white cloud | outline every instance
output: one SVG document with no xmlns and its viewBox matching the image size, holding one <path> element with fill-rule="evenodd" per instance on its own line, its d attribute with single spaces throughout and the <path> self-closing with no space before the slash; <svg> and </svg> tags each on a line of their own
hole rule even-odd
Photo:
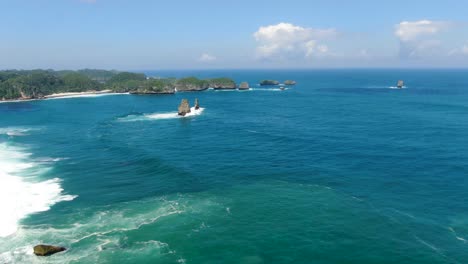
<svg viewBox="0 0 468 264">
<path fill-rule="evenodd" d="M 423 20 L 412 22 L 404 21 L 397 25 L 396 28 L 395 34 L 400 40 L 405 42 L 407 41 L 411 41 L 423 36 L 434 35 L 440 32 L 449 26 L 448 22 L 437 21 Z"/>
<path fill-rule="evenodd" d="M 404 58 L 417 58 L 437 55 L 438 49 L 442 46 L 441 42 L 438 38 L 438 35 L 450 27 L 450 23 L 443 21 L 420 20 L 411 22 L 407 21 L 403 21 L 396 26 L 395 35 L 400 40 L 400 56 Z"/>
<path fill-rule="evenodd" d="M 279 24 L 260 27 L 257 32 L 254 33 L 254 39 L 258 42 L 257 53 L 258 58 L 267 59 L 303 56 L 304 57 L 311 57 L 317 55 L 323 55 L 328 53 L 329 49 L 327 45 L 320 43 L 322 41 L 337 36 L 337 31 L 334 29 L 322 29 L 306 28 L 288 23 L 279 23 Z"/>
<path fill-rule="evenodd" d="M 203 53 L 199 58 L 198 60 L 202 62 L 211 62 L 216 60 L 218 59 L 214 56 L 207 53 Z"/>
<path fill-rule="evenodd" d="M 468 55 L 468 44 L 465 44 L 462 48 L 461 50 L 464 55 Z"/>
</svg>

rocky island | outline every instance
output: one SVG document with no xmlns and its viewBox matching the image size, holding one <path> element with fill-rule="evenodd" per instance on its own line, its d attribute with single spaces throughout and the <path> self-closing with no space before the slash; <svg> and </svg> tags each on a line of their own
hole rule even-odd
<svg viewBox="0 0 468 264">
<path fill-rule="evenodd" d="M 286 80 L 285 82 L 284 80 L 284 85 L 290 86 L 295 85 L 296 85 L 296 81 L 292 80 Z"/>
<path fill-rule="evenodd" d="M 261 86 L 275 85 L 279 85 L 280 83 L 278 81 L 274 80 L 262 80 L 260 83 Z"/>
<path fill-rule="evenodd" d="M 239 86 L 239 88 L 237 89 L 242 90 L 249 90 L 250 88 L 249 83 L 245 82 L 242 82 Z"/>
</svg>

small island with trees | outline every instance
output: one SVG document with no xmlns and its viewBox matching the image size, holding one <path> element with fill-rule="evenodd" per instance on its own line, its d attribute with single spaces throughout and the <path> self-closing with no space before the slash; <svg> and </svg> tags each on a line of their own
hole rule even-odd
<svg viewBox="0 0 468 264">
<path fill-rule="evenodd" d="M 215 90 L 244 90 L 249 89 L 249 85 L 245 82 L 238 86 L 234 80 L 227 78 L 199 79 L 195 77 L 190 77 L 178 79 L 174 78 L 157 78 L 149 77 L 142 73 L 124 72 L 88 69 L 74 71 L 66 70 L 62 71 L 46 70 L 10 70 L 0 71 L 0 101 L 44 99 L 82 93 L 119 93 L 142 94 L 173 94 L 177 92 L 188 92 L 203 91 L 211 88 Z M 278 81 L 262 81 L 260 85 L 279 85 Z M 292 85 L 296 83 L 293 83 L 285 85 Z"/>
</svg>

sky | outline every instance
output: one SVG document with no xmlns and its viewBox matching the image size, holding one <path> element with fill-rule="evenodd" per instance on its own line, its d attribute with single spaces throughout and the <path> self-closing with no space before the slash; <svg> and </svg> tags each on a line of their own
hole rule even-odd
<svg viewBox="0 0 468 264">
<path fill-rule="evenodd" d="M 286 0 L 279 1 L 239 0 L 224 1 L 216 0 L 169 0 L 0 0 L 0 69 L 32 69 L 36 68 L 65 69 L 95 68 L 125 70 L 190 69 L 345 68 L 468 68 L 468 0 L 425 1 L 417 0 L 352 0 Z"/>
</svg>

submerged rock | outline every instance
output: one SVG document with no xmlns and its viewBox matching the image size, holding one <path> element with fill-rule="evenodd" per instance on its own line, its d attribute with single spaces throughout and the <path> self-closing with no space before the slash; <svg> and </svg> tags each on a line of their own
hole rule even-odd
<svg viewBox="0 0 468 264">
<path fill-rule="evenodd" d="M 199 103 L 199 101 L 197 97 L 195 100 L 195 110 L 198 110 L 200 108 Z"/>
<path fill-rule="evenodd" d="M 279 82 L 275 80 L 264 80 L 260 82 L 261 87 L 262 86 L 271 85 L 279 85 Z"/>
<path fill-rule="evenodd" d="M 250 84 L 246 82 L 242 82 L 239 86 L 239 90 L 246 90 L 250 89 L 249 85 Z"/>
<path fill-rule="evenodd" d="M 296 85 L 296 81 L 292 80 L 286 80 L 284 83 L 284 85 Z"/>
<path fill-rule="evenodd" d="M 34 254 L 37 256 L 49 256 L 66 250 L 66 248 L 62 247 L 55 246 L 49 245 L 36 245 L 34 248 Z"/>
<path fill-rule="evenodd" d="M 181 103 L 178 108 L 178 115 L 183 116 L 187 115 L 186 114 L 191 112 L 189 103 L 187 99 L 182 99 Z"/>
</svg>

